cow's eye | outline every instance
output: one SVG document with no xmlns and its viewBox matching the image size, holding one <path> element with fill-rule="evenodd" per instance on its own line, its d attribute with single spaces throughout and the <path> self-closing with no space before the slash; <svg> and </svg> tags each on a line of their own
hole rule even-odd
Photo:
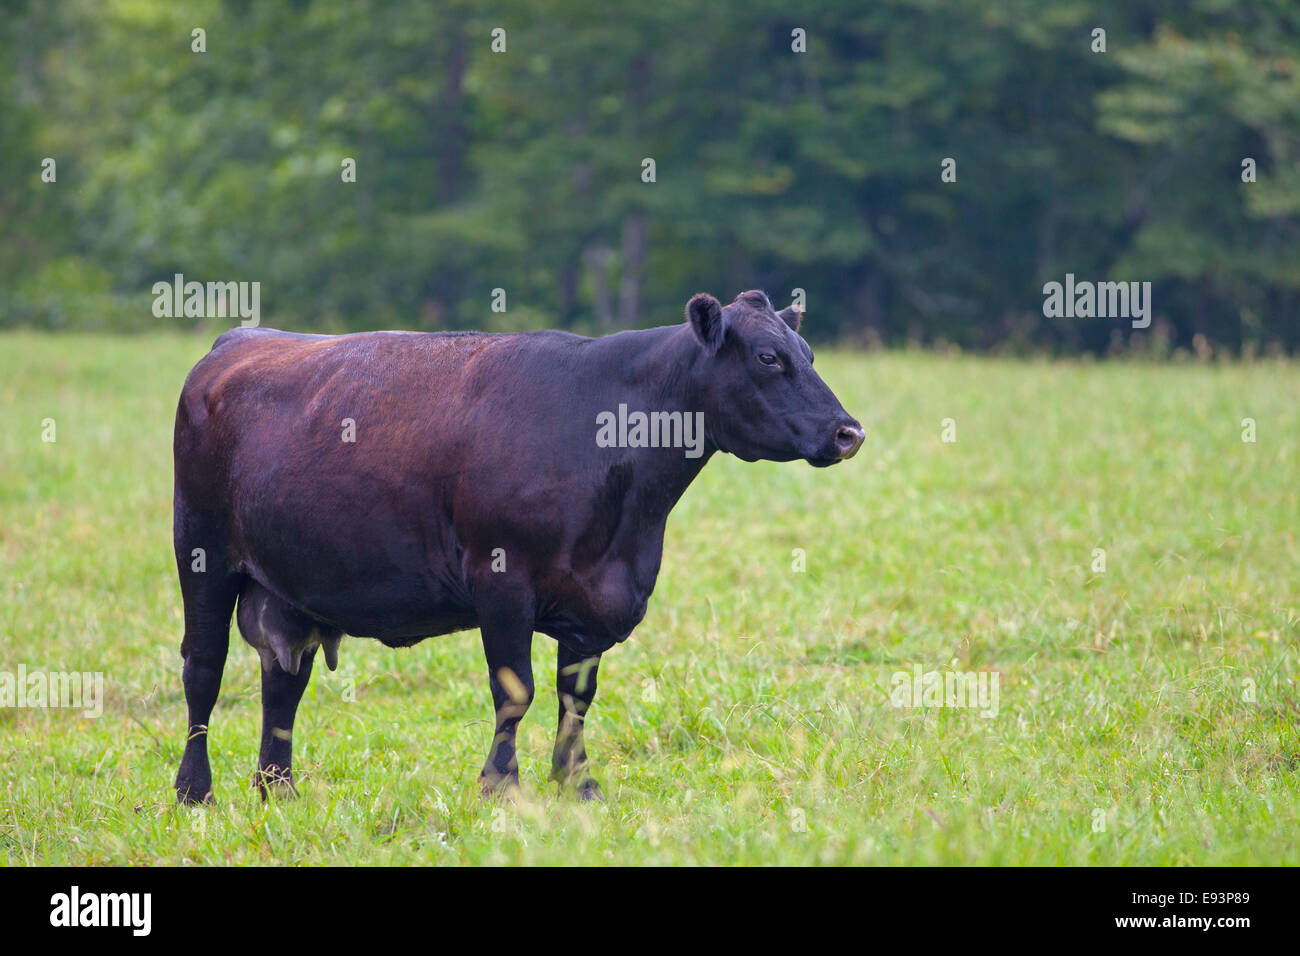
<svg viewBox="0 0 1300 956">
<path fill-rule="evenodd" d="M 780 363 L 776 356 L 770 353 L 760 353 L 758 356 L 759 361 L 766 366 L 780 368 Z"/>
</svg>

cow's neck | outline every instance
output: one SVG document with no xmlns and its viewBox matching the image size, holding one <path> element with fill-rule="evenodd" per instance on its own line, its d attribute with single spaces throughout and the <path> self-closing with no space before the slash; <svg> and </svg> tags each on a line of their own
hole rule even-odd
<svg viewBox="0 0 1300 956">
<path fill-rule="evenodd" d="M 616 392 L 645 396 L 642 410 L 692 413 L 704 411 L 692 384 L 692 368 L 701 360 L 701 347 L 687 326 L 679 325 L 629 332 L 602 341 L 623 338 L 629 348 L 624 361 L 617 364 L 621 374 Z M 718 448 L 709 436 L 706 420 L 701 454 L 689 458 L 681 448 L 641 448 L 627 450 L 633 461 L 633 481 L 639 510 L 644 516 L 662 521 Z"/>
</svg>

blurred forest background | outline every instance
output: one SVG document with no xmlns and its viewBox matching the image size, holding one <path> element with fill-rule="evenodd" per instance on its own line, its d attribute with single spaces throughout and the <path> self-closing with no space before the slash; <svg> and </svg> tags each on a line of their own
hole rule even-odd
<svg viewBox="0 0 1300 956">
<path fill-rule="evenodd" d="M 8 0 L 0 24 L 0 325 L 137 331 L 194 322 L 153 317 L 151 284 L 172 279 L 261 282 L 262 324 L 293 329 L 564 327 L 590 333 L 678 321 L 689 294 L 763 288 L 781 305 L 796 287 L 806 291 L 810 338 L 1102 354 L 1141 339 L 1145 348 L 1218 348 L 1249 353 L 1300 348 L 1300 4 L 1290 0 L 1093 3 L 1068 0 L 809 0 L 438 2 L 205 0 Z M 1143 332 L 1121 320 L 1044 318 L 1042 284 L 1070 272 L 1080 279 L 1152 281 L 1156 321 Z M 492 312 L 492 289 L 506 289 L 508 312 Z M 57 182 L 41 182 L 43 158 L 56 159 Z M 956 159 L 957 182 L 940 181 L 944 158 Z M 191 52 L 193 28 L 206 30 L 206 53 Z M 343 159 L 356 159 L 356 183 L 340 179 Z M 1242 182 L 1243 159 L 1256 160 L 1257 182 Z M 505 29 L 506 52 L 492 51 L 493 29 Z M 1106 30 L 1106 53 L 1092 52 L 1096 27 Z M 643 158 L 655 160 L 655 182 L 642 181 Z M 806 31 L 806 53 L 792 51 L 794 30 Z"/>
</svg>

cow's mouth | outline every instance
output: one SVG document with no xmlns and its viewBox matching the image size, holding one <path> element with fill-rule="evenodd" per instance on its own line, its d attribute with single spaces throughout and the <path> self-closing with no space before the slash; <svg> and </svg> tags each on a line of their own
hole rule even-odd
<svg viewBox="0 0 1300 956">
<path fill-rule="evenodd" d="M 812 466 L 818 468 L 826 468 L 838 463 L 843 459 L 839 457 L 809 457 L 805 459 Z"/>
</svg>

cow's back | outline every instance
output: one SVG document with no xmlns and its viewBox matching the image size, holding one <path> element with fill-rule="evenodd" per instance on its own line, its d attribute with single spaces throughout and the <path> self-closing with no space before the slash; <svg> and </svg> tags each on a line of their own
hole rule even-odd
<svg viewBox="0 0 1300 956">
<path fill-rule="evenodd" d="M 392 402 L 392 407 L 417 405 L 418 394 L 429 391 L 452 393 L 473 355 L 502 336 L 475 333 L 439 334 L 376 332 L 336 336 L 289 333 L 276 330 L 239 328 L 224 333 L 188 376 L 182 395 L 182 408 L 191 422 L 200 423 L 222 411 L 270 405 L 280 412 L 290 413 L 297 409 L 305 413 L 320 407 L 328 394 L 346 398 L 368 394 L 379 400 L 401 397 L 405 402 Z"/>
</svg>

